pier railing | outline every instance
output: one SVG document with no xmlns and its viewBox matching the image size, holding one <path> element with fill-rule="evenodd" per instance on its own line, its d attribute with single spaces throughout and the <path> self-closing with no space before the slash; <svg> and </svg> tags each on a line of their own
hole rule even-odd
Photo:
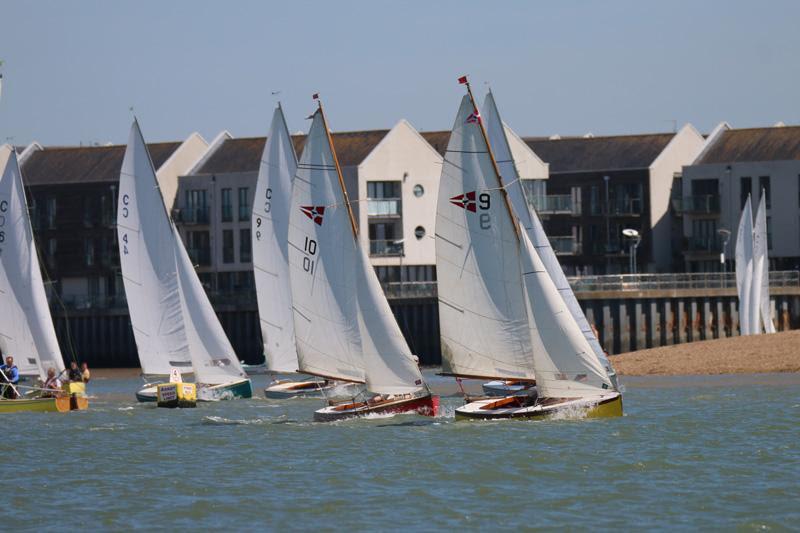
<svg viewBox="0 0 800 533">
<path fill-rule="evenodd" d="M 726 273 L 684 273 L 662 274 L 630 274 L 571 277 L 568 280 L 574 292 L 611 291 L 673 290 L 712 289 L 728 289 L 736 287 L 736 280 L 734 271 Z M 800 287 L 800 271 L 770 271 L 769 276 L 769 284 L 771 288 Z"/>
</svg>

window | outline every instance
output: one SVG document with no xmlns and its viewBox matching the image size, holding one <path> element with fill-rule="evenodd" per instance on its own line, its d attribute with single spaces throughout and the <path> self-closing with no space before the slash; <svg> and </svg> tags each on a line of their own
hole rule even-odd
<svg viewBox="0 0 800 533">
<path fill-rule="evenodd" d="M 368 198 L 379 199 L 393 199 L 400 198 L 401 194 L 400 191 L 401 183 L 398 181 L 371 181 L 367 183 L 367 193 Z"/>
<path fill-rule="evenodd" d="M 222 222 L 231 222 L 233 217 L 232 216 L 232 190 L 229 188 L 222 188 L 221 191 L 221 218 Z"/>
<path fill-rule="evenodd" d="M 87 267 L 93 266 L 95 262 L 95 253 L 94 240 L 90 238 L 86 238 L 84 242 L 85 248 L 85 263 Z"/>
<path fill-rule="evenodd" d="M 194 265 L 202 266 L 210 266 L 211 262 L 210 255 L 210 235 L 208 231 L 189 231 L 187 234 L 187 250 Z"/>
<path fill-rule="evenodd" d="M 242 187 L 238 189 L 238 217 L 239 221 L 246 221 L 250 219 L 251 213 L 251 208 L 250 208 L 248 195 L 249 189 L 246 187 Z"/>
<path fill-rule="evenodd" d="M 234 247 L 233 230 L 223 230 L 222 234 L 223 238 L 223 263 L 229 264 L 234 262 Z"/>
<path fill-rule="evenodd" d="M 207 191 L 203 189 L 196 189 L 192 190 L 187 190 L 185 193 L 186 214 L 183 218 L 185 222 L 200 223 L 208 223 Z"/>
<path fill-rule="evenodd" d="M 751 177 L 740 177 L 740 208 L 743 209 L 749 196 L 751 192 L 751 184 L 752 180 Z"/>
<path fill-rule="evenodd" d="M 240 229 L 240 262 L 245 263 L 252 261 L 252 252 L 251 231 L 248 227 L 247 229 Z"/>
<path fill-rule="evenodd" d="M 602 213 L 600 205 L 600 200 L 599 187 L 596 185 L 592 185 L 590 189 L 590 211 L 592 215 L 598 215 Z"/>
<path fill-rule="evenodd" d="M 772 217 L 767 215 L 766 219 L 767 233 L 768 246 L 768 250 L 772 250 L 773 246 L 772 231 Z M 768 265 L 766 268 L 768 269 Z"/>
<path fill-rule="evenodd" d="M 424 189 L 422 185 L 418 184 L 416 184 L 413 189 L 413 193 L 415 197 L 421 197 L 424 193 Z"/>
<path fill-rule="evenodd" d="M 771 208 L 770 178 L 770 176 L 760 176 L 759 179 L 759 192 L 758 196 L 760 200 L 760 198 L 763 193 L 765 196 L 765 204 L 767 209 Z"/>
<path fill-rule="evenodd" d="M 46 210 L 46 219 L 47 223 L 46 227 L 49 229 L 55 229 L 56 209 L 56 197 L 50 197 L 47 199 Z"/>
<path fill-rule="evenodd" d="M 417 226 L 415 229 L 415 236 L 417 240 L 421 240 L 425 235 L 426 233 L 425 228 L 421 226 Z"/>
</svg>

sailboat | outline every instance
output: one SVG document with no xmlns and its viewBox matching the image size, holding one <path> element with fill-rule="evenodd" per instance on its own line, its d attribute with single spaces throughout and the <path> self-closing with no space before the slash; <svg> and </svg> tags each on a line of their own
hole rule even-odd
<svg viewBox="0 0 800 533">
<path fill-rule="evenodd" d="M 519 138 L 501 119 L 493 94 L 490 90 L 484 101 L 482 117 L 491 149 L 496 159 L 500 183 L 505 189 L 515 214 L 534 247 L 569 311 L 598 359 L 605 368 L 616 388 L 617 384 L 616 373 L 608 359 L 575 296 L 542 225 L 537 213 L 531 209 L 527 200 L 515 159 L 508 138 L 514 136 L 521 142 Z M 522 382 L 515 380 L 503 380 L 486 383 L 483 387 L 487 394 L 509 393 L 514 394 L 524 393 L 533 385 L 529 382 Z"/>
<path fill-rule="evenodd" d="M 768 242 L 766 215 L 766 192 L 762 190 L 753 230 L 753 280 L 751 284 L 751 304 L 754 308 L 750 315 L 754 317 L 759 316 L 760 320 L 751 321 L 755 334 L 760 334 L 762 326 L 765 333 L 776 333 L 772 317 L 769 292 L 769 275 Z"/>
<path fill-rule="evenodd" d="M 0 306 L 4 310 L 0 316 L 0 350 L 4 357 L 12 355 L 21 375 L 37 376 L 43 383 L 46 379 L 48 370 L 52 368 L 59 376 L 65 369 L 46 297 L 36 248 L 26 202 L 21 172 L 15 150 L 10 145 L 0 146 L 0 158 L 6 161 L 0 180 Z M 56 397 L 43 398 L 39 393 L 43 390 L 17 385 L 18 399 L 0 399 L 0 413 L 27 411 L 66 411 L 88 408 L 88 399 L 83 395 L 72 395 L 68 393 L 56 393 Z M 83 384 L 70 384 L 81 390 Z"/>
<path fill-rule="evenodd" d="M 120 176 L 117 222 L 120 263 L 138 353 L 144 375 L 164 378 L 174 368 L 184 374 L 193 373 L 198 386 L 198 398 L 207 400 L 252 397 L 252 388 L 213 310 L 180 238 L 178 231 L 166 211 L 151 159 L 137 121 L 133 121 Z M 136 394 L 138 401 L 155 401 L 157 383 L 148 383 Z"/>
<path fill-rule="evenodd" d="M 739 313 L 740 335 L 752 335 L 758 327 L 758 306 L 754 307 L 751 302 L 753 294 L 752 288 L 753 282 L 753 235 L 753 227 L 751 201 L 750 194 L 748 196 L 740 218 L 738 227 L 735 251 L 735 267 L 737 291 L 739 302 Z"/>
<path fill-rule="evenodd" d="M 297 353 L 295 344 L 288 256 L 289 209 L 292 193 L 292 181 L 297 170 L 297 159 L 281 106 L 277 106 L 274 112 L 270 130 L 263 152 L 257 182 L 252 217 L 252 244 L 255 282 L 266 367 L 269 372 L 275 374 L 294 374 L 298 367 Z M 266 397 L 276 399 L 304 396 L 322 396 L 323 390 L 329 390 L 336 385 L 328 380 L 274 380 L 264 391 Z"/>
<path fill-rule="evenodd" d="M 314 413 L 315 421 L 327 421 L 378 413 L 414 412 L 434 416 L 438 406 L 438 397 L 433 397 L 426 384 L 383 294 L 374 271 L 358 241 L 358 231 L 321 102 L 315 94 L 318 103 L 295 178 L 290 209 L 289 258 L 295 333 L 299 371 L 313 376 L 365 385 L 369 398 L 328 405 Z"/>
<path fill-rule="evenodd" d="M 564 409 L 578 409 L 588 416 L 619 416 L 622 412 L 621 396 L 554 283 L 522 224 L 515 215 L 511 197 L 500 180 L 500 172 L 467 80 L 464 76 L 459 81 L 467 86 L 467 94 L 463 97 L 445 156 L 437 208 L 436 239 L 440 318 L 445 373 L 461 377 L 536 380 L 537 394 L 474 401 L 456 409 L 456 418 L 498 419 L 505 418 L 544 418 Z"/>
</svg>

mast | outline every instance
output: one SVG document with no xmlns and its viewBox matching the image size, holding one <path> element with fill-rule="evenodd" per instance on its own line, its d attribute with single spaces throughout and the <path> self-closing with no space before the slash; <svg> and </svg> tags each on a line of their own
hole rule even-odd
<svg viewBox="0 0 800 533">
<path fill-rule="evenodd" d="M 354 238 L 357 240 L 358 235 L 358 231 L 348 194 L 346 188 L 335 148 L 327 121 L 319 94 L 317 92 L 314 96 L 318 103 L 318 110 L 321 116 L 332 154 L 340 186 L 342 191 Z"/>
<path fill-rule="evenodd" d="M 494 171 L 498 179 L 499 186 L 504 199 L 505 204 L 513 221 L 513 225 L 516 237 L 520 240 L 519 228 L 517 223 L 518 219 L 513 209 L 508 196 L 493 150 L 490 144 L 488 136 L 473 95 L 467 75 L 460 78 L 466 86 L 467 91 L 475 113 L 478 119 L 477 121 Z"/>
</svg>

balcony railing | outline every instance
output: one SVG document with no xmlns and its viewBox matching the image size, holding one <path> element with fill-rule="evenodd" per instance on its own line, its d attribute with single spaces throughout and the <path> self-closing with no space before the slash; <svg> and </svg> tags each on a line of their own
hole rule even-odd
<svg viewBox="0 0 800 533">
<path fill-rule="evenodd" d="M 386 198 L 382 199 L 368 199 L 368 216 L 383 217 L 394 217 L 402 215 L 402 200 L 397 198 Z"/>
<path fill-rule="evenodd" d="M 626 197 L 615 201 L 609 206 L 609 214 L 619 216 L 625 216 L 640 215 L 643 210 L 642 198 Z"/>
<path fill-rule="evenodd" d="M 437 283 L 434 281 L 408 281 L 404 282 L 388 282 L 381 285 L 387 298 L 393 299 L 406 298 L 433 298 L 437 297 Z"/>
<path fill-rule="evenodd" d="M 679 198 L 672 198 L 672 204 L 673 208 L 676 213 L 687 214 L 718 214 L 720 211 L 720 199 L 719 195 L 696 195 Z"/>
<path fill-rule="evenodd" d="M 221 207 L 221 216 L 222 222 L 231 222 L 233 219 L 233 210 L 232 205 L 228 204 L 223 204 Z"/>
<path fill-rule="evenodd" d="M 556 255 L 580 255 L 582 247 L 580 242 L 578 242 L 576 238 L 572 236 L 553 236 L 549 238 L 552 247 Z"/>
<path fill-rule="evenodd" d="M 209 224 L 210 207 L 206 206 L 204 207 L 192 207 L 173 210 L 173 219 L 178 222 L 185 224 Z"/>
<path fill-rule="evenodd" d="M 564 195 L 548 195 L 531 197 L 529 200 L 530 205 L 540 214 L 568 214 L 577 216 L 581 214 L 579 207 L 573 200 L 571 195 L 568 194 Z"/>
<path fill-rule="evenodd" d="M 629 274 L 573 277 L 567 278 L 574 292 L 609 291 L 675 290 L 708 289 L 736 289 L 735 272 L 714 272 L 710 273 L 639 274 Z M 800 287 L 800 271 L 770 271 L 769 276 L 769 287 L 774 288 L 795 288 Z"/>
<path fill-rule="evenodd" d="M 724 242 L 720 235 L 714 235 L 712 236 L 693 236 L 688 238 L 687 247 L 688 251 L 701 252 L 711 252 L 720 253 L 722 250 Z"/>
<path fill-rule="evenodd" d="M 384 256 L 388 257 L 395 256 L 400 256 L 404 255 L 404 244 L 395 240 L 370 240 L 370 256 Z"/>
</svg>

